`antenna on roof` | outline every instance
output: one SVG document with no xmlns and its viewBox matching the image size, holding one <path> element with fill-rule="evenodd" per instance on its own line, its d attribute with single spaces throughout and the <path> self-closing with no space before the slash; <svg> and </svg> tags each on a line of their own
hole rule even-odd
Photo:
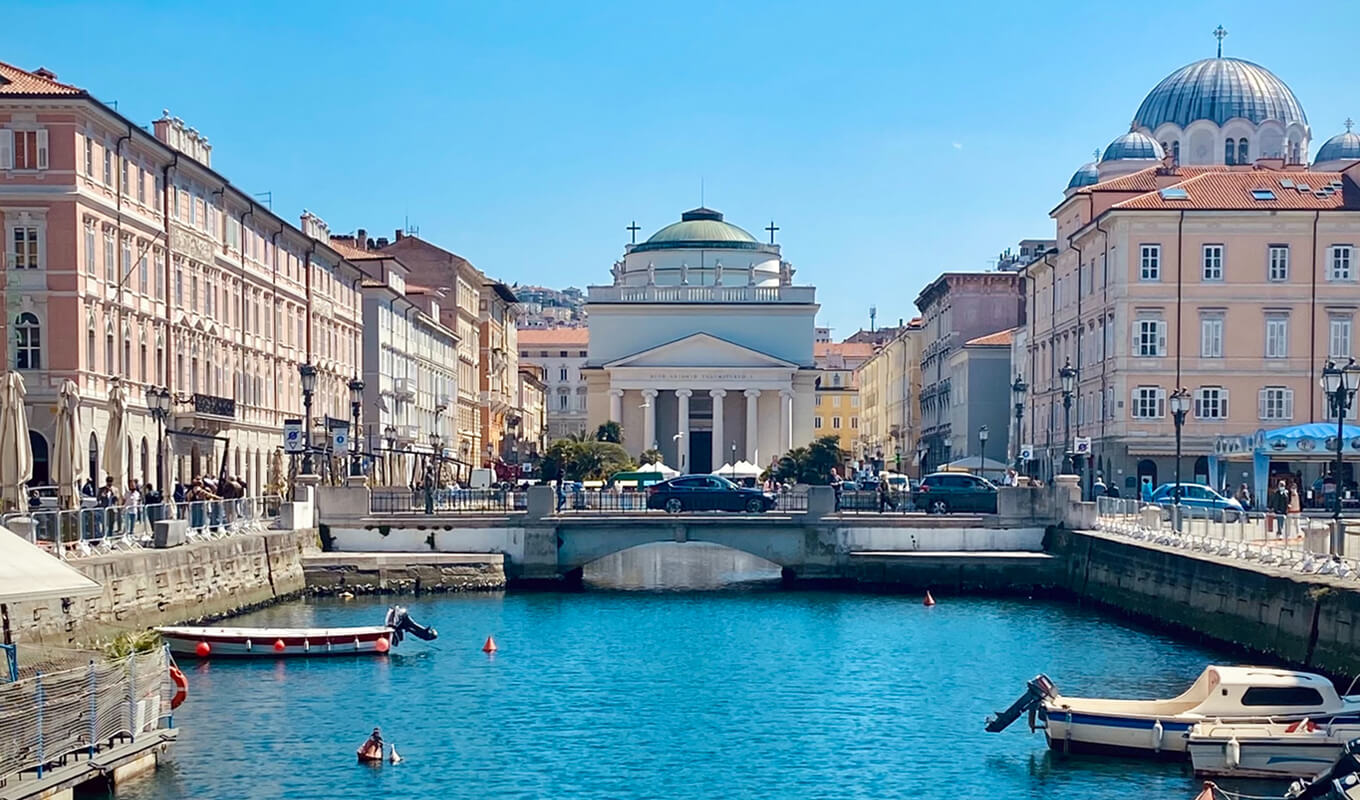
<svg viewBox="0 0 1360 800">
<path fill-rule="evenodd" d="M 701 176 L 701 202 L 700 206 L 705 208 L 705 187 L 704 178 L 705 177 Z"/>
<path fill-rule="evenodd" d="M 266 192 L 255 193 L 251 196 L 264 199 L 268 208 L 272 211 L 272 191 L 264 191 Z"/>
<path fill-rule="evenodd" d="M 1218 40 L 1217 51 L 1217 57 L 1222 58 L 1222 40 L 1228 35 L 1228 31 L 1220 24 L 1213 32 L 1214 37 Z"/>
<path fill-rule="evenodd" d="M 871 305 L 869 308 L 870 324 L 870 333 L 874 332 L 876 329 L 876 321 L 877 309 L 876 305 Z"/>
<path fill-rule="evenodd" d="M 404 215 L 404 235 L 413 236 L 419 236 L 419 230 L 418 226 L 413 226 L 409 220 L 409 215 Z"/>
</svg>

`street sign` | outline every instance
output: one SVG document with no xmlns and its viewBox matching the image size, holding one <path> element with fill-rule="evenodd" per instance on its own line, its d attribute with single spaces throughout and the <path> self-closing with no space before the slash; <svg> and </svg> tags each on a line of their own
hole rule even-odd
<svg viewBox="0 0 1360 800">
<path fill-rule="evenodd" d="M 1030 444 L 1022 444 L 1019 453 L 1019 458 L 1024 461 L 1029 461 L 1034 459 L 1034 447 Z"/>
<path fill-rule="evenodd" d="M 333 451 L 338 453 L 343 452 L 347 452 L 349 448 L 349 435 L 347 430 L 333 430 L 331 437 Z"/>
<path fill-rule="evenodd" d="M 290 453 L 301 453 L 305 451 L 305 442 L 303 434 L 303 422 L 299 419 L 286 419 L 283 423 L 284 451 Z"/>
<path fill-rule="evenodd" d="M 1079 455 L 1087 455 L 1091 453 L 1091 437 L 1074 437 L 1073 452 Z"/>
</svg>

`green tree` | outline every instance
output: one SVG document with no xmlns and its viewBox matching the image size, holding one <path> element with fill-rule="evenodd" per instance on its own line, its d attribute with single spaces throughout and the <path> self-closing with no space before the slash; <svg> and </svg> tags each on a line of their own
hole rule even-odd
<svg viewBox="0 0 1360 800">
<path fill-rule="evenodd" d="M 839 447 L 837 438 L 833 436 L 825 436 L 804 447 L 795 447 L 779 458 L 772 470 L 774 479 L 781 482 L 789 481 L 814 485 L 826 485 L 830 483 L 830 471 L 844 461 L 844 454 Z"/>
<path fill-rule="evenodd" d="M 639 464 L 655 464 L 663 461 L 663 455 L 657 448 L 649 448 L 640 455 Z"/>
<path fill-rule="evenodd" d="M 557 440 L 551 443 L 545 452 L 540 463 L 540 470 L 543 480 L 554 481 L 560 478 L 567 479 L 568 466 L 575 461 L 577 451 L 582 443 L 571 438 Z"/>
<path fill-rule="evenodd" d="M 595 439 L 600 442 L 606 442 L 622 444 L 623 440 L 621 428 L 619 423 L 615 421 L 610 421 L 600 425 L 595 434 Z"/>
<path fill-rule="evenodd" d="M 567 467 L 567 477 L 572 480 L 604 480 L 617 472 L 632 471 L 636 466 L 621 445 L 613 442 L 598 441 L 583 443 L 577 446 L 572 460 Z"/>
</svg>

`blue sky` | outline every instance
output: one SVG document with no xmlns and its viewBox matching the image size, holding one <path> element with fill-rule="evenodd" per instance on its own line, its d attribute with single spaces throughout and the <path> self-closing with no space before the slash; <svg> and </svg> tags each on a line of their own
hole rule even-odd
<svg viewBox="0 0 1360 800">
<path fill-rule="evenodd" d="M 1360 113 L 1360 97 L 1345 65 L 1345 33 L 1360 23 L 1360 3 L 1319 3 L 1288 10 L 1274 2 L 1119 4 L 1113 18 L 1101 3 L 902 2 L 661 3 L 452 3 L 238 2 L 225 4 L 13 2 L 0 59 L 30 69 L 45 66 L 144 123 L 168 108 L 211 138 L 215 167 L 248 191 L 272 191 L 274 210 L 295 221 L 303 207 L 319 214 L 339 233 L 361 228 L 389 235 L 408 218 L 421 233 L 503 280 L 563 286 L 605 282 L 636 218 L 645 236 L 699 203 L 701 179 L 707 203 L 759 236 L 772 217 L 799 281 L 818 285 L 822 320 L 841 337 L 868 323 L 867 308 L 876 303 L 882 325 L 913 315 L 915 294 L 940 271 L 978 269 L 1023 237 L 1053 235 L 1049 212 L 1075 168 L 1126 128 L 1144 94 L 1174 68 L 1214 53 L 1213 27 L 1229 28 L 1224 53 L 1262 63 L 1291 85 L 1309 116 L 1315 147 Z"/>
</svg>

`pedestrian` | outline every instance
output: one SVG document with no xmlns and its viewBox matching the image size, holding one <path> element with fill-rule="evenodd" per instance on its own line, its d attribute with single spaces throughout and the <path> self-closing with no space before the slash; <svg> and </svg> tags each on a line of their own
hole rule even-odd
<svg viewBox="0 0 1360 800">
<path fill-rule="evenodd" d="M 1102 476 L 1098 473 L 1093 484 L 1092 491 L 1093 498 L 1097 497 L 1106 496 L 1106 488 L 1107 488 Z"/>
<path fill-rule="evenodd" d="M 1250 490 L 1247 484 L 1243 481 L 1240 485 L 1234 497 L 1242 507 L 1244 511 L 1250 511 L 1252 508 L 1252 498 Z"/>
<path fill-rule="evenodd" d="M 425 513 L 431 515 L 434 513 L 434 504 L 435 476 L 432 467 L 426 466 L 424 473 L 422 485 L 424 496 Z"/>
<path fill-rule="evenodd" d="M 1274 531 L 1277 537 L 1283 537 L 1286 519 L 1289 512 L 1291 500 L 1291 493 L 1285 481 L 1280 479 L 1276 488 L 1269 496 L 1267 506 L 1270 513 L 1268 519 L 1274 523 Z"/>
<path fill-rule="evenodd" d="M 91 498 L 96 498 L 96 492 L 93 477 L 87 478 L 86 482 L 82 485 L 80 491 L 83 496 Z"/>
<path fill-rule="evenodd" d="M 1141 477 L 1141 501 L 1144 503 L 1153 503 L 1153 493 L 1152 479 L 1148 476 Z"/>
<path fill-rule="evenodd" d="M 563 509 L 566 501 L 566 495 L 563 477 L 559 475 L 556 482 L 556 511 L 559 512 Z"/>
<path fill-rule="evenodd" d="M 128 482 L 128 489 L 123 498 L 123 504 L 126 533 L 132 534 L 141 515 L 142 495 L 137 480 L 130 478 Z"/>
<path fill-rule="evenodd" d="M 105 486 L 101 487 L 96 498 L 96 503 L 101 510 L 97 518 L 102 529 L 102 535 L 107 536 L 114 532 L 117 519 L 115 507 L 119 505 L 120 499 L 114 483 L 114 478 L 110 476 L 106 478 Z"/>
<path fill-rule="evenodd" d="M 897 508 L 897 503 L 891 494 L 888 481 L 884 480 L 880 480 L 878 484 L 878 499 L 879 513 L 884 513 L 886 509 L 890 507 L 894 512 Z"/>
<path fill-rule="evenodd" d="M 180 480 L 176 480 L 172 493 L 171 498 L 175 506 L 176 517 L 180 519 L 185 519 L 185 505 L 187 501 L 188 487 Z"/>
<path fill-rule="evenodd" d="M 841 506 L 841 497 L 843 481 L 836 467 L 832 467 L 830 471 L 829 482 L 834 494 L 835 504 L 834 509 L 839 512 Z"/>
</svg>

